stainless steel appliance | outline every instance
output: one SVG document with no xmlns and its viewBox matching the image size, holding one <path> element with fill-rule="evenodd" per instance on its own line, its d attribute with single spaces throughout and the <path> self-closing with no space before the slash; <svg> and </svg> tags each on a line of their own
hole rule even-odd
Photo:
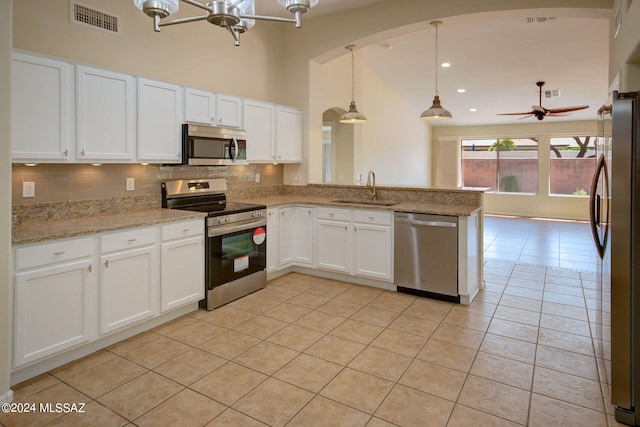
<svg viewBox="0 0 640 427">
<path fill-rule="evenodd" d="M 203 125 L 183 124 L 182 129 L 182 165 L 236 165 L 247 164 L 246 151 L 246 133 L 244 130 L 223 128 Z"/>
<path fill-rule="evenodd" d="M 600 297 L 596 299 L 595 313 L 595 347 L 600 369 L 601 382 L 608 386 L 612 404 L 615 408 L 615 418 L 618 422 L 634 426 L 640 425 L 640 273 L 640 216 L 637 209 L 640 198 L 640 143 L 638 131 L 640 92 L 621 93 L 613 92 L 612 104 L 600 109 L 598 118 L 599 128 L 598 148 L 599 152 L 598 167 L 593 180 L 590 205 L 592 230 L 599 256 L 597 276 L 597 284 Z"/>
<path fill-rule="evenodd" d="M 397 291 L 407 293 L 450 301 L 459 302 L 457 264 L 458 255 L 457 240 L 457 217 L 416 213 L 396 212 L 394 220 L 394 274 Z"/>
<path fill-rule="evenodd" d="M 162 199 L 163 207 L 168 208 L 204 212 L 208 214 L 206 219 L 205 268 L 206 287 L 205 298 L 200 304 L 208 310 L 211 310 L 264 287 L 266 283 L 266 251 L 267 245 L 266 206 L 241 203 L 226 203 L 226 183 L 224 179 L 171 180 L 162 183 Z"/>
</svg>

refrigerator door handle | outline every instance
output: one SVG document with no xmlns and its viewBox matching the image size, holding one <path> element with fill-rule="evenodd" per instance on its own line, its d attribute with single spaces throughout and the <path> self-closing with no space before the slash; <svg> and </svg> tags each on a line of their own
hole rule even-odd
<svg viewBox="0 0 640 427">
<path fill-rule="evenodd" d="M 590 215 L 590 226 L 595 245 L 599 256 L 602 259 L 604 255 L 608 238 L 608 216 L 609 211 L 608 200 L 608 170 L 605 155 L 601 154 L 593 178 L 591 187 L 589 207 Z M 601 235 L 599 228 L 601 223 L 602 201 L 602 196 L 598 194 L 598 190 L 600 183 L 600 177 L 604 178 L 604 188 L 605 194 L 606 212 L 604 224 L 604 231 Z"/>
</svg>

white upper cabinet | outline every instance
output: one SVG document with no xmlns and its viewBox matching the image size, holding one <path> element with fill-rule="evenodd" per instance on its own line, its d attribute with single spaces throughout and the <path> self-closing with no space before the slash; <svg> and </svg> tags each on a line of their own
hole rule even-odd
<svg viewBox="0 0 640 427">
<path fill-rule="evenodd" d="M 214 93 L 191 88 L 185 88 L 184 99 L 185 97 L 185 122 L 195 123 L 209 125 L 216 125 L 216 96 Z"/>
<path fill-rule="evenodd" d="M 216 125 L 224 127 L 241 128 L 243 124 L 243 110 L 242 106 L 243 102 L 242 98 L 221 94 L 216 94 L 216 108 L 217 116 Z"/>
<path fill-rule="evenodd" d="M 302 114 L 300 110 L 294 108 L 282 106 L 277 106 L 276 113 L 276 161 L 281 162 L 301 162 L 302 135 Z"/>
<path fill-rule="evenodd" d="M 11 121 L 12 155 L 13 161 L 49 161 L 56 162 L 67 161 L 69 157 L 69 149 L 74 140 L 73 125 L 72 67 L 68 63 L 18 53 L 14 53 L 12 62 L 11 99 L 12 123 Z"/>
<path fill-rule="evenodd" d="M 244 128 L 247 134 L 247 160 L 250 162 L 276 162 L 274 153 L 275 147 L 275 113 L 276 109 L 274 105 L 258 101 L 245 99 L 244 104 Z"/>
<path fill-rule="evenodd" d="M 183 110 L 184 101 L 183 96 L 183 88 L 177 85 L 142 78 L 138 78 L 138 131 L 137 160 L 142 161 L 160 163 L 179 163 L 181 159 L 181 126 L 184 115 Z"/>
<path fill-rule="evenodd" d="M 76 66 L 76 156 L 77 160 L 104 161 L 130 161 L 134 160 L 135 134 L 136 127 L 135 118 L 135 80 L 132 76 L 83 66 Z"/>
</svg>

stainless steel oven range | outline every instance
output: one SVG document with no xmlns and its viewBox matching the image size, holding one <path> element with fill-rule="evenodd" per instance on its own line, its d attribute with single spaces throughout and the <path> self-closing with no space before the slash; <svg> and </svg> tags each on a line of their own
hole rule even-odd
<svg viewBox="0 0 640 427">
<path fill-rule="evenodd" d="M 162 207 L 167 208 L 204 212 L 208 214 L 206 220 L 205 269 L 205 299 L 201 302 L 201 306 L 211 310 L 264 287 L 266 283 L 266 241 L 267 237 L 266 216 L 266 206 L 241 203 L 226 203 L 226 181 L 222 179 L 193 179 L 162 182 Z"/>
</svg>

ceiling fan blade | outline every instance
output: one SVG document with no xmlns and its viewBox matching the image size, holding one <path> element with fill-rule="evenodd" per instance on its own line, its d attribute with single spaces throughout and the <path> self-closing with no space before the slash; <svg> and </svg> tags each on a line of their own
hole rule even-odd
<svg viewBox="0 0 640 427">
<path fill-rule="evenodd" d="M 533 115 L 534 113 L 534 111 L 529 111 L 529 112 L 511 113 L 499 113 L 496 115 Z"/>
<path fill-rule="evenodd" d="M 581 106 L 576 106 L 557 108 L 547 110 L 551 113 L 563 113 L 576 111 L 586 109 L 590 107 L 588 105 L 585 105 Z"/>
<path fill-rule="evenodd" d="M 534 114 L 530 114 L 528 115 L 527 115 L 523 117 L 522 117 L 518 120 L 521 120 L 529 118 L 534 116 Z"/>
</svg>

